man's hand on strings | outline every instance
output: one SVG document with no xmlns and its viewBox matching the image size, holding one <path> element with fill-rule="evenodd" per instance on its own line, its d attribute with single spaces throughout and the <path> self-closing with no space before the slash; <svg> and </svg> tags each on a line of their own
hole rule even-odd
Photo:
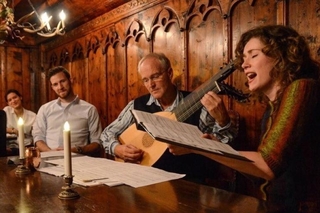
<svg viewBox="0 0 320 213">
<path fill-rule="evenodd" d="M 115 148 L 115 154 L 126 162 L 135 163 L 140 163 L 144 153 L 143 150 L 139 149 L 134 146 L 130 144 L 128 145 L 117 145 Z"/>
</svg>

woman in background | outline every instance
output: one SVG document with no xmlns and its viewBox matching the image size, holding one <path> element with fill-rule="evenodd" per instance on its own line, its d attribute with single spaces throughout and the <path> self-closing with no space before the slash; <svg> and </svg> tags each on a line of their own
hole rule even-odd
<svg viewBox="0 0 320 213">
<path fill-rule="evenodd" d="M 7 149 L 8 155 L 14 155 L 18 154 L 18 141 L 17 143 L 18 129 L 17 122 L 20 117 L 24 120 L 25 145 L 32 145 L 33 140 L 32 139 L 31 130 L 32 132 L 32 126 L 35 120 L 36 116 L 34 112 L 25 109 L 22 104 L 22 96 L 16 89 L 11 89 L 6 92 L 5 96 L 5 100 L 8 105 L 3 109 L 6 113 L 7 119 L 7 126 L 6 130 L 7 134 Z"/>
<path fill-rule="evenodd" d="M 262 178 L 270 182 L 265 189 L 267 196 L 268 212 L 318 212 L 320 208 L 320 126 L 320 100 L 319 63 L 311 58 L 310 51 L 305 38 L 289 27 L 275 25 L 271 26 L 261 26 L 248 31 L 242 35 L 236 49 L 236 59 L 235 64 L 238 69 L 245 73 L 250 91 L 262 97 L 269 104 L 262 120 L 262 132 L 259 146 L 257 151 L 238 151 L 241 154 L 254 162 L 250 163 L 222 156 L 197 151 L 169 145 L 169 150 L 176 155 L 192 152 L 201 154 L 243 173 Z M 213 104 L 222 100 L 214 93 L 209 91 L 200 102 L 209 102 Z"/>
</svg>

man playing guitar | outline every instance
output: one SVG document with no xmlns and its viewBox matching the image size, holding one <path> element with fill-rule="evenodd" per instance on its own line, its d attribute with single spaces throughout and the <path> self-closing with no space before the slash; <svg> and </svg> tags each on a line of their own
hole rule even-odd
<svg viewBox="0 0 320 213">
<path fill-rule="evenodd" d="M 122 111 L 116 120 L 106 127 L 101 135 L 101 139 L 103 143 L 106 153 L 126 162 L 137 163 L 141 163 L 146 153 L 135 145 L 136 141 L 128 142 L 121 135 L 127 128 L 135 122 L 130 110 L 133 109 L 154 113 L 163 111 L 170 112 L 176 108 L 183 98 L 187 96 L 190 92 L 179 91 L 172 82 L 173 72 L 169 59 L 163 53 L 150 53 L 141 59 L 138 65 L 138 71 L 144 85 L 149 92 L 149 94 L 141 96 L 129 102 L 127 106 Z M 202 132 L 214 134 L 220 142 L 228 143 L 232 142 L 238 131 L 238 121 L 233 121 L 230 117 L 220 97 L 217 95 L 211 99 L 203 97 L 201 102 L 204 106 L 188 117 L 184 122 L 198 126 Z M 186 179 L 203 183 L 205 179 L 214 176 L 212 168 L 219 166 L 216 163 L 196 154 L 177 156 L 170 153 L 165 146 L 164 152 L 157 161 L 150 165 L 167 171 L 186 174 Z M 133 136 L 130 132 L 129 137 Z M 119 137 L 122 139 L 120 143 Z"/>
</svg>

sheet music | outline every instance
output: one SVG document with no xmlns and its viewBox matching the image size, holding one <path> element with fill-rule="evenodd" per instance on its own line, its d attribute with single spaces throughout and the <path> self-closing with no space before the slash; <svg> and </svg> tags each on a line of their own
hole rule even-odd
<svg viewBox="0 0 320 213">
<path fill-rule="evenodd" d="M 154 114 L 137 110 L 132 110 L 132 113 L 136 119 L 139 125 L 143 126 L 146 131 L 157 140 L 165 142 L 202 150 L 236 158 L 249 161 L 230 146 L 214 140 L 208 139 L 202 137 L 203 133 L 199 130 L 197 126 L 180 122 L 173 120 Z"/>
<path fill-rule="evenodd" d="M 186 175 L 167 172 L 156 168 L 129 163 L 124 163 L 110 160 L 102 158 L 96 158 L 85 156 L 78 156 L 76 157 L 72 157 L 72 173 L 74 176 L 74 182 L 80 185 L 89 186 L 100 184 L 104 184 L 106 185 L 113 186 L 121 184 L 126 184 L 135 188 L 153 184 L 166 181 L 177 179 L 184 177 Z M 64 174 L 63 167 L 64 162 L 63 159 L 46 160 L 45 163 L 53 164 L 57 166 L 41 168 L 40 167 L 39 171 L 44 172 L 55 175 L 60 174 L 61 177 Z M 60 170 L 60 173 L 56 172 Z"/>
</svg>

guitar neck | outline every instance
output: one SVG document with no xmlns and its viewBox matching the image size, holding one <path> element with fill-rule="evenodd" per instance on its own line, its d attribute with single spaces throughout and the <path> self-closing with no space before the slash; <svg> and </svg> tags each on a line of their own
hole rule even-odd
<svg viewBox="0 0 320 213">
<path fill-rule="evenodd" d="M 202 107 L 202 105 L 200 101 L 203 96 L 209 91 L 213 91 L 217 93 L 220 91 L 220 90 L 216 83 L 211 81 L 209 81 L 202 85 L 193 92 L 183 99 L 173 111 L 178 121 L 182 122 L 189 118 L 189 117 Z"/>
<path fill-rule="evenodd" d="M 226 79 L 235 69 L 233 63 L 229 63 L 226 67 L 222 69 L 215 75 L 204 83 L 185 98 L 183 99 L 173 111 L 174 114 L 175 112 L 176 119 L 181 122 L 185 121 L 188 118 L 199 109 L 200 109 L 202 105 L 200 101 L 203 96 L 209 91 L 213 91 L 217 93 L 221 91 L 219 87 L 217 82 L 220 82 Z"/>
</svg>

